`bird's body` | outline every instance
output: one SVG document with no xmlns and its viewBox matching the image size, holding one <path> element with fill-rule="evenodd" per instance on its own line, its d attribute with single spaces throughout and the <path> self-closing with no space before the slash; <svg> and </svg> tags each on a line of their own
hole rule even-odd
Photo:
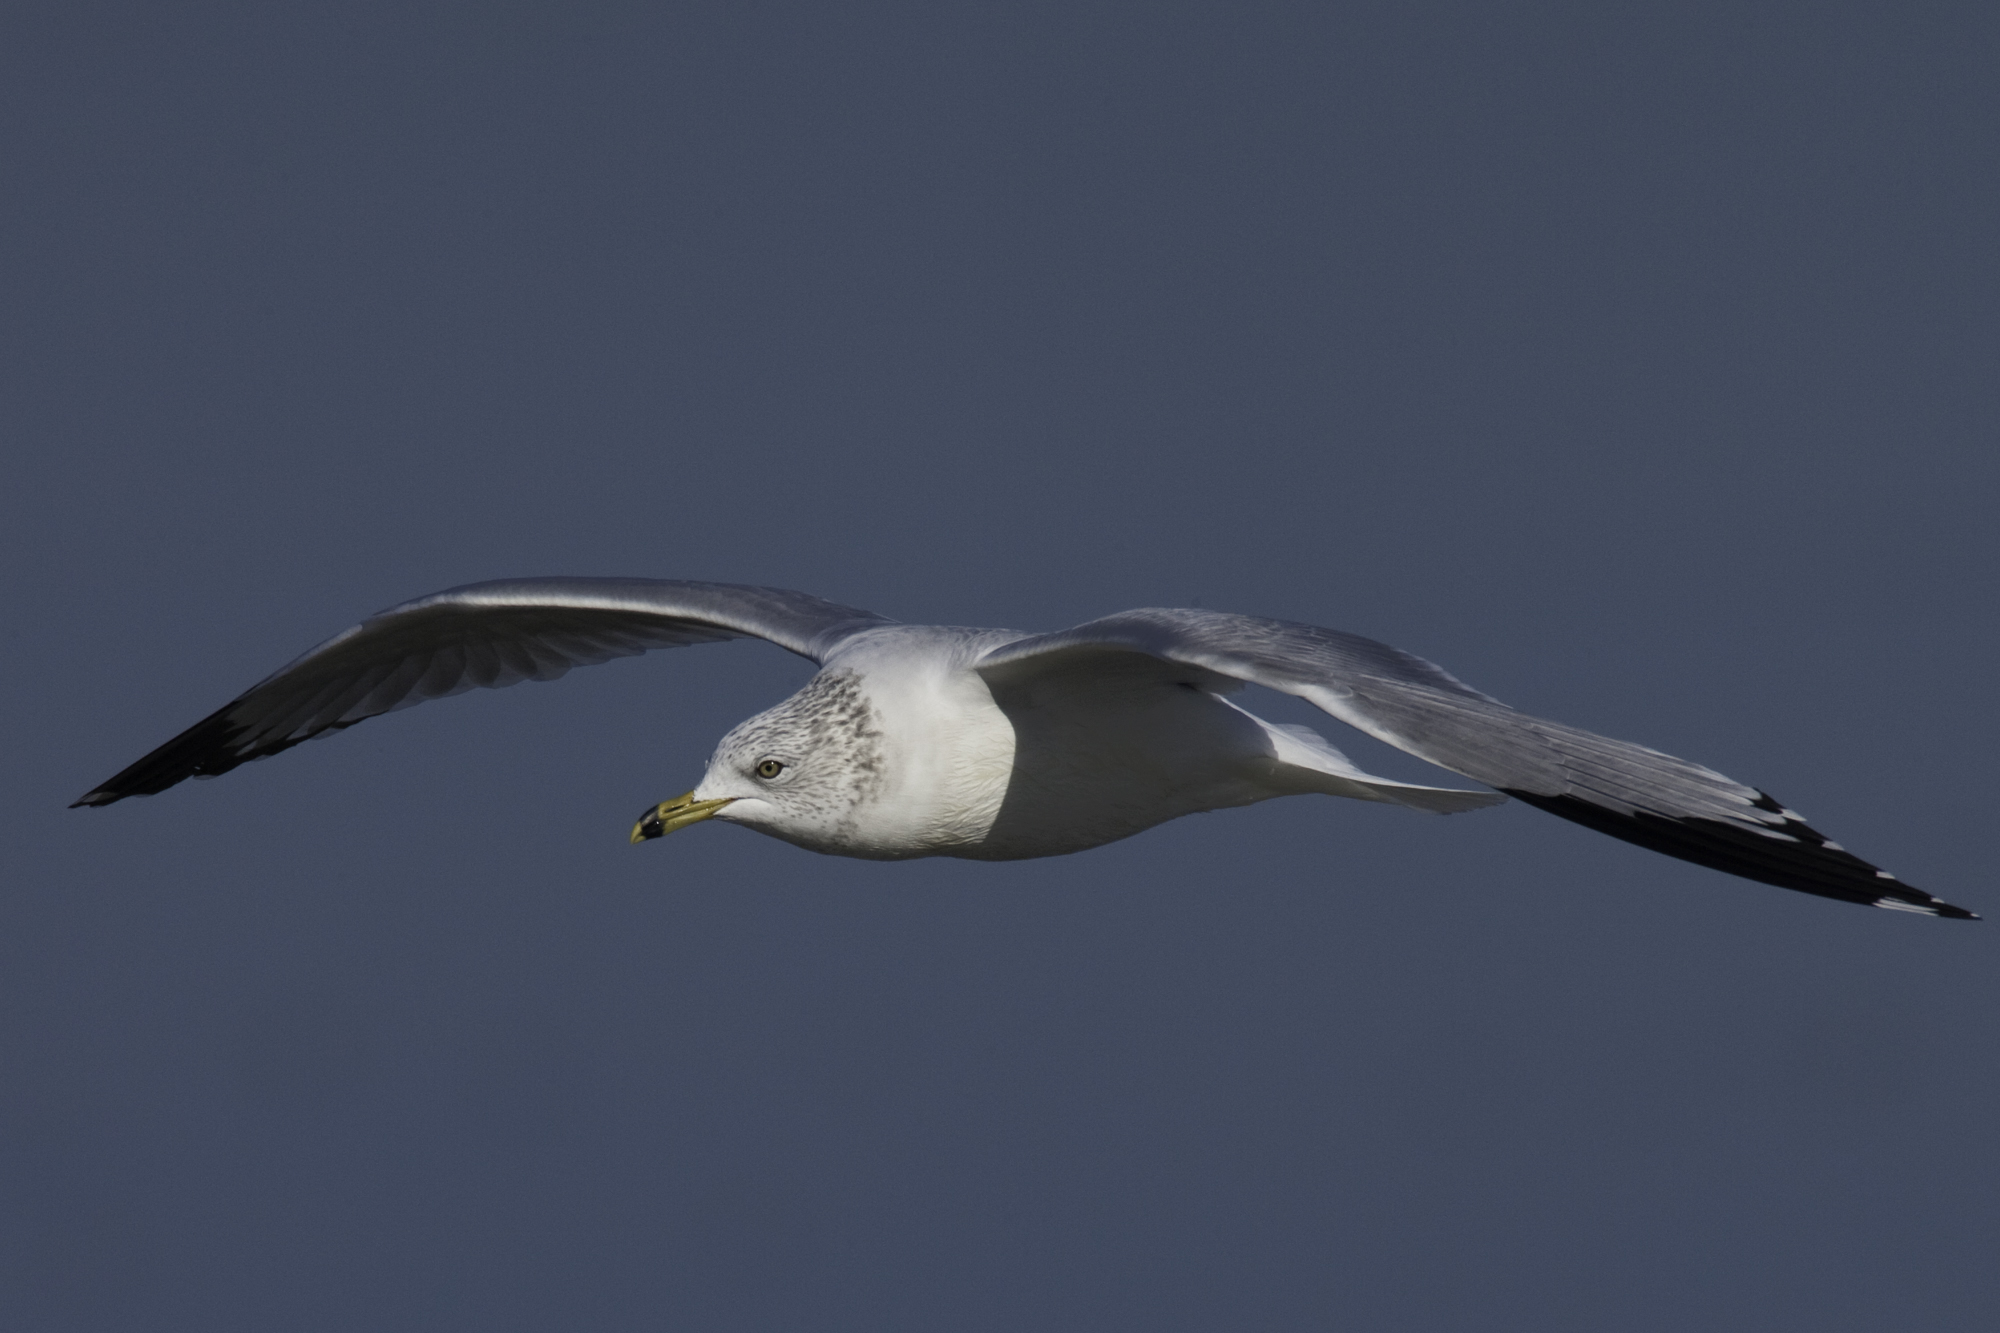
<svg viewBox="0 0 2000 1333">
<path fill-rule="evenodd" d="M 1117 840 L 1187 814 L 1314 792 L 1388 801 L 1393 790 L 1421 808 L 1464 809 L 1501 802 L 1496 794 L 1413 787 L 1374 778 L 1368 787 L 1332 747 L 1305 728 L 1277 728 L 1222 697 L 1242 682 L 1132 654 L 1098 669 L 1040 672 L 1023 680 L 991 681 L 976 669 L 984 652 L 1027 635 L 939 627 L 885 626 L 850 638 L 799 693 L 726 735 L 693 799 L 731 801 L 713 817 L 758 829 L 817 852 L 875 859 L 942 855 L 999 860 L 1061 855 Z M 742 776 L 742 766 L 770 757 L 786 766 L 773 781 Z M 783 792 L 782 819 L 770 798 Z"/>
<path fill-rule="evenodd" d="M 372 716 L 468 689 L 558 677 L 572 667 L 661 647 L 759 636 L 820 663 L 820 670 L 797 694 L 729 731 L 693 791 L 651 809 L 634 832 L 635 842 L 708 818 L 738 823 L 818 852 L 879 860 L 939 855 L 1004 860 L 1076 853 L 1188 814 L 1313 792 L 1449 813 L 1500 803 L 1509 795 L 1614 836 L 1730 873 L 1853 902 L 1933 915 L 1971 916 L 1850 855 L 1762 792 L 1695 764 L 1514 711 L 1421 659 L 1369 640 L 1316 627 L 1209 611 L 1162 609 L 1127 612 L 1054 634 L 908 625 L 785 590 L 661 580 L 543 579 L 469 585 L 391 608 L 309 652 L 77 802 L 97 806 L 231 768 Z M 1377 738 L 1500 789 L 1484 792 L 1422 786 L 1365 774 L 1310 728 L 1269 724 L 1228 698 L 1249 682 L 1299 696 Z"/>
</svg>

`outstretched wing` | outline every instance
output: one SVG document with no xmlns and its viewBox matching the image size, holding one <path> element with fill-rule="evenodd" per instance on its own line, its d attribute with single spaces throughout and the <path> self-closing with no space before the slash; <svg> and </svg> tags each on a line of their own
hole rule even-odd
<svg viewBox="0 0 2000 1333">
<path fill-rule="evenodd" d="M 662 648 L 757 636 L 817 662 L 851 634 L 889 621 L 872 613 L 780 589 L 702 582 L 624 578 L 542 578 L 483 582 L 440 592 L 383 611 L 314 648 L 75 802 L 74 806 L 103 806 L 128 796 L 155 794 L 191 776 L 213 776 L 366 718 L 477 688 L 500 688 L 525 680 L 554 680 L 573 668 Z"/>
<path fill-rule="evenodd" d="M 1856 903 L 1946 917 L 1969 918 L 1974 915 L 1900 881 L 1834 844 L 1763 792 L 1673 756 L 1518 712 L 1467 686 L 1430 662 L 1372 640 L 1301 624 L 1194 609 L 1150 609 L 1122 613 L 1062 632 L 1025 638 L 991 649 L 975 668 L 996 682 L 1096 655 L 1140 653 L 1230 676 L 1298 696 L 1371 736 L 1574 822 L 1663 853 L 1758 881 Z"/>
</svg>

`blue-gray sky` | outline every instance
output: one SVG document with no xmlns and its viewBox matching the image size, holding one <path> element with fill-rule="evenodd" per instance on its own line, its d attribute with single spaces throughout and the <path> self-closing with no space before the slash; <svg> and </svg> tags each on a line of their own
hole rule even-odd
<svg viewBox="0 0 2000 1333">
<path fill-rule="evenodd" d="M 2000 1306 L 1998 930 L 1827 903 L 1657 857 L 1518 806 L 1447 819 L 1311 798 L 1189 819 L 1091 854 L 1015 865 L 845 863 L 713 824 L 635 850 L 624 835 L 640 807 L 689 787 L 724 729 L 797 687 L 806 664 L 755 643 L 665 653 L 388 717 L 210 782 L 92 812 L 63 804 L 307 646 L 385 604 L 476 578 L 563 573 L 705 578 L 792 586 L 908 620 L 1053 628 L 1135 605 L 1201 605 L 1334 625 L 1419 651 L 1516 706 L 1688 756 L 1770 789 L 1854 850 L 1957 903 L 2000 914 L 1991 866 L 2000 158 L 1991 6 L 1679 4 L 1663 5 L 19 5 L 3 21 L 0 551 L 10 572 L 0 1011 L 0 1301 L 33 1330 L 1048 1329 L 1979 1330 Z"/>
</svg>

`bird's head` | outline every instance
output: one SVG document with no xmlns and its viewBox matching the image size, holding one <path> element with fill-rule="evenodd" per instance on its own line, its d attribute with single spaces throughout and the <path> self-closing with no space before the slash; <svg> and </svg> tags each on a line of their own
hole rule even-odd
<svg viewBox="0 0 2000 1333">
<path fill-rule="evenodd" d="M 795 696 L 733 728 L 719 743 L 700 784 L 688 793 L 650 808 L 631 831 L 635 844 L 710 818 L 722 818 L 816 850 L 833 850 L 852 837 L 862 809 L 879 793 L 885 778 L 881 728 L 855 672 L 837 669 L 818 674 Z"/>
</svg>

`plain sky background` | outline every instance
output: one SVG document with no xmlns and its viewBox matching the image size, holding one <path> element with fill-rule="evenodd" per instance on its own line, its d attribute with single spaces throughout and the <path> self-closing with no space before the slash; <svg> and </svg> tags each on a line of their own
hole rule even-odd
<svg viewBox="0 0 2000 1333">
<path fill-rule="evenodd" d="M 1416 650 L 1515 706 L 1682 754 L 1769 788 L 1862 856 L 1993 916 L 1995 500 L 2000 500 L 2000 10 L 1990 4 L 96 5 L 66 0 L 0 16 L 0 550 L 8 589 L 0 956 L 0 1312 L 18 1330 L 1634 1330 L 1987 1330 L 2000 1302 L 2000 925 L 1925 920 L 1782 892 L 1649 854 L 1517 805 L 1448 819 L 1316 798 L 1198 817 L 1077 857 L 1004 865 L 840 862 L 719 825 L 628 847 L 640 808 L 690 787 L 723 730 L 802 684 L 807 664 L 754 642 L 663 653 L 383 719 L 230 775 L 95 812 L 64 804 L 297 653 L 381 606 L 475 579 L 550 573 L 691 577 L 792 586 L 908 620 L 1050 629 L 1132 606 L 1195 604 L 1337 626 Z"/>
</svg>

